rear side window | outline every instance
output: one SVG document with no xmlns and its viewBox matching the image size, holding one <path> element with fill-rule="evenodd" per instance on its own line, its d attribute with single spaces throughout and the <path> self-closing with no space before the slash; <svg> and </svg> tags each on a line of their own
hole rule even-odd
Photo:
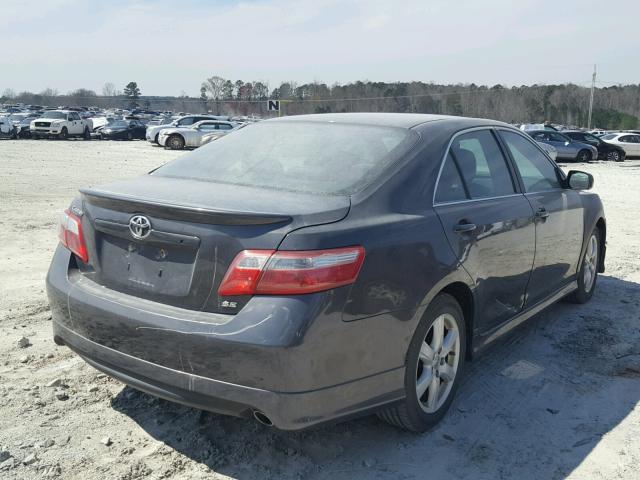
<svg viewBox="0 0 640 480">
<path fill-rule="evenodd" d="M 501 134 L 505 141 L 522 179 L 527 193 L 551 190 L 561 188 L 556 169 L 549 159 L 530 141 L 517 133 L 502 130 Z"/>
<path fill-rule="evenodd" d="M 499 146 L 491 131 L 487 130 L 479 130 L 460 135 L 454 138 L 451 148 L 451 153 L 458 167 L 471 198 L 476 199 L 505 196 L 516 193 L 515 187 L 505 159 Z"/>
<path fill-rule="evenodd" d="M 260 122 L 238 130 L 160 167 L 152 174 L 180 178 L 187 178 L 220 183 L 324 194 L 352 194 L 366 186 L 379 176 L 382 171 L 401 158 L 415 143 L 419 137 L 415 132 L 403 128 L 323 122 L 290 121 L 282 120 Z"/>
<path fill-rule="evenodd" d="M 453 158 L 449 152 L 442 169 L 439 179 L 435 197 L 435 201 L 438 203 L 452 202 L 456 201 L 465 200 L 468 198 L 458 169 Z"/>
</svg>

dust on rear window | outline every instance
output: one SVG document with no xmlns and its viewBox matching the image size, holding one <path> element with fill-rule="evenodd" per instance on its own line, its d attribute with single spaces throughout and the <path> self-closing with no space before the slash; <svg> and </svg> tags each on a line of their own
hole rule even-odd
<svg viewBox="0 0 640 480">
<path fill-rule="evenodd" d="M 402 157 L 417 139 L 417 133 L 402 128 L 346 124 L 327 122 L 279 121 L 253 124 L 243 128 L 179 158 L 153 171 L 153 175 L 201 180 L 222 183 L 325 194 L 352 194 L 370 183 L 387 167 Z"/>
</svg>

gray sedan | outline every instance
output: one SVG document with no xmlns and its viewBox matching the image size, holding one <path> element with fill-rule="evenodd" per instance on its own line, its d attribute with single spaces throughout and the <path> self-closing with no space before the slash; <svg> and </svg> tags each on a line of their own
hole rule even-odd
<svg viewBox="0 0 640 480">
<path fill-rule="evenodd" d="M 598 151 L 594 146 L 584 143 L 578 142 L 559 132 L 546 130 L 527 131 L 527 133 L 537 142 L 552 145 L 557 151 L 557 159 L 571 160 L 574 161 L 587 162 L 598 158 Z"/>
</svg>

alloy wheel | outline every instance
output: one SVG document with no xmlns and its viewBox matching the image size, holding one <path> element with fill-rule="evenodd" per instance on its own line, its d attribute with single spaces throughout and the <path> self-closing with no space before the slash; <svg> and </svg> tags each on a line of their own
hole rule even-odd
<svg viewBox="0 0 640 480">
<path fill-rule="evenodd" d="M 593 287 L 595 280 L 597 271 L 598 249 L 598 240 L 596 235 L 591 235 L 587 247 L 583 263 L 583 280 L 585 292 L 590 292 Z"/>
<path fill-rule="evenodd" d="M 416 379 L 416 392 L 421 408 L 427 413 L 434 413 L 445 403 L 452 389 L 458 368 L 460 351 L 460 337 L 457 324 L 453 316 L 446 313 L 437 317 L 429 329 L 420 349 Z"/>
</svg>

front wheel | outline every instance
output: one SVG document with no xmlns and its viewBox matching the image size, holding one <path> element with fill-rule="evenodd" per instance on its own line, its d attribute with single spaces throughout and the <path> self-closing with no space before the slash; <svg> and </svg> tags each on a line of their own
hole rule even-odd
<svg viewBox="0 0 640 480">
<path fill-rule="evenodd" d="M 459 384 L 465 358 L 466 346 L 465 321 L 460 305 L 450 294 L 439 294 L 429 306 L 417 328 L 407 352 L 405 370 L 405 400 L 379 413 L 379 417 L 391 424 L 410 431 L 419 432 L 427 431 L 443 418 L 451 404 Z"/>
<path fill-rule="evenodd" d="M 66 127 L 63 127 L 59 135 L 59 138 L 63 140 L 66 140 L 68 137 L 68 131 Z"/>
<path fill-rule="evenodd" d="M 577 280 L 578 287 L 568 298 L 571 302 L 580 304 L 585 303 L 591 299 L 595 290 L 597 281 L 600 252 L 600 232 L 597 227 L 591 234 L 588 240 L 586 248 Z"/>
<path fill-rule="evenodd" d="M 166 141 L 165 145 L 170 149 L 175 150 L 179 150 L 184 148 L 185 144 L 183 137 L 179 135 L 171 135 Z"/>
</svg>

